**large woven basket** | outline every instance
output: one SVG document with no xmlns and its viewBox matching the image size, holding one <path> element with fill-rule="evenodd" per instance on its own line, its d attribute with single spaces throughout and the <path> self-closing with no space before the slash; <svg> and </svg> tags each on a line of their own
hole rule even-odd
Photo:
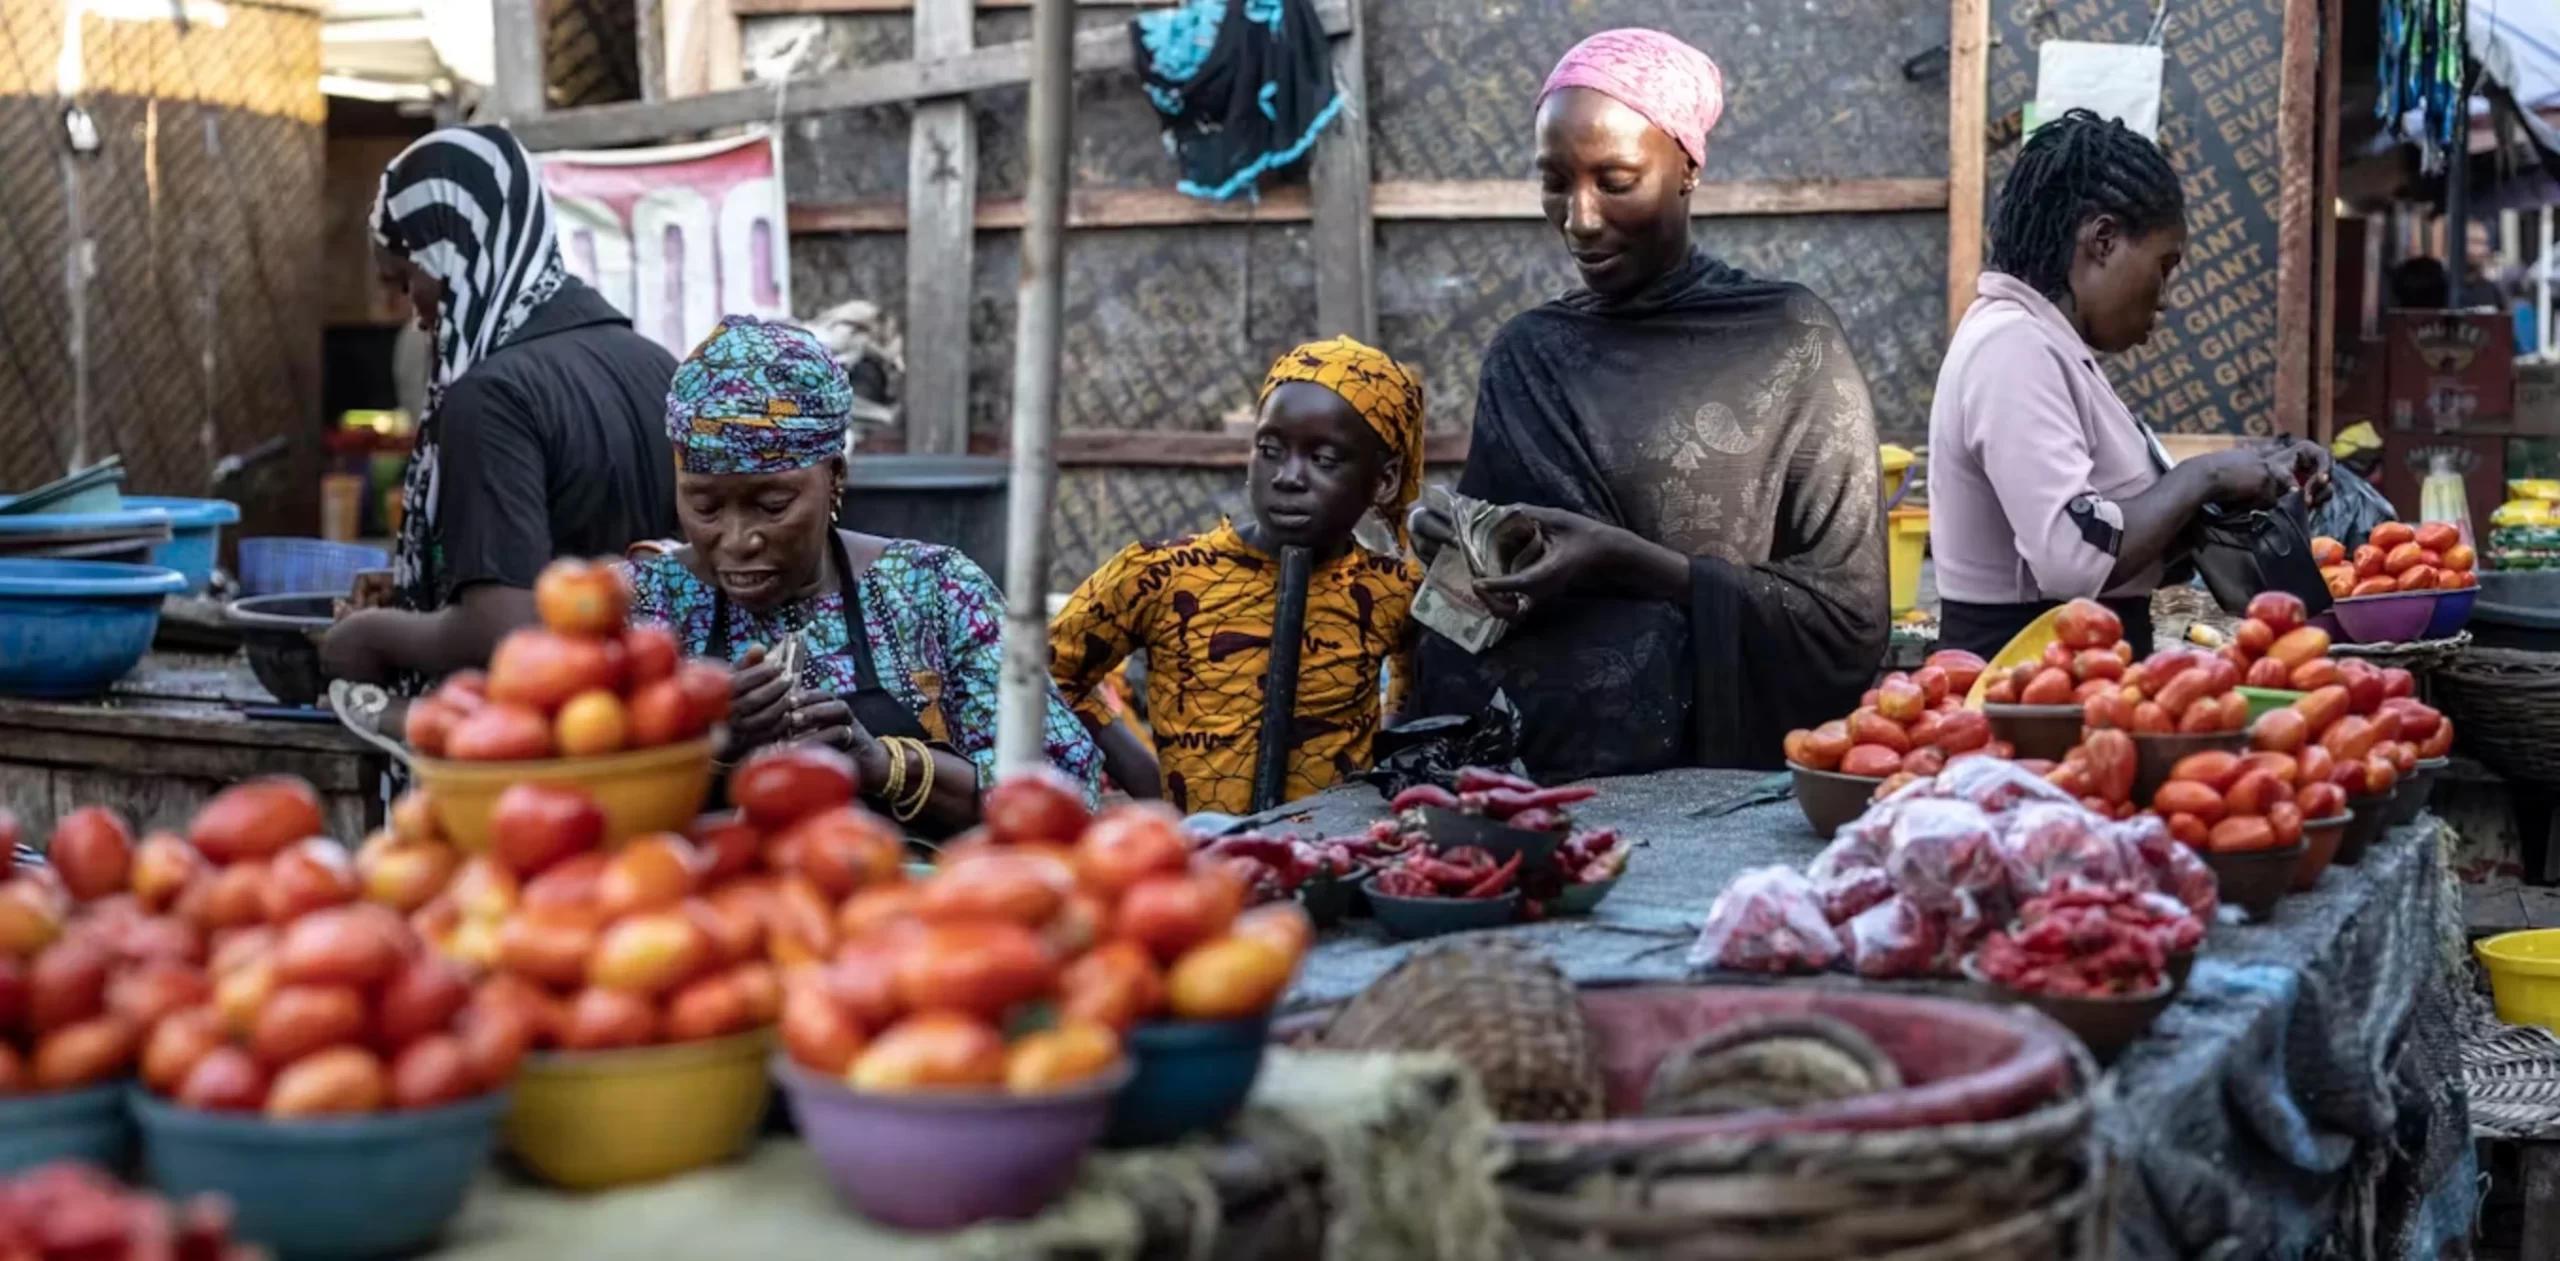
<svg viewBox="0 0 2560 1261">
<path fill-rule="evenodd" d="M 2552 734 L 2560 729 L 2560 655 L 2499 648 L 2474 648 L 2437 670 L 2433 686 L 2440 708 L 2456 723 L 2458 745 L 2499 775 L 2513 782 L 2560 788 L 2560 742 Z"/>
<path fill-rule="evenodd" d="M 1504 1120 L 1569 1121 L 1596 1118 L 1602 1114 L 1603 1097 L 1599 1066 L 1572 984 L 1549 958 L 1526 946 L 1498 938 L 1474 937 L 1415 952 L 1334 1012 L 1324 1022 L 1316 1044 L 1329 1049 L 1361 1051 L 1441 1050 L 1453 1054 L 1477 1074 L 1495 1115 Z"/>
</svg>

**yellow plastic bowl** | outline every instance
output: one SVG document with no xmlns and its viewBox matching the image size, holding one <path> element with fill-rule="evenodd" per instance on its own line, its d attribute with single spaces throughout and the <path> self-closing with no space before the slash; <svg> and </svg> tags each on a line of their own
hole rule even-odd
<svg viewBox="0 0 2560 1261">
<path fill-rule="evenodd" d="M 2534 1025 L 2560 1032 L 2560 928 L 2508 932 L 2476 943 L 2475 950 L 2490 978 L 2496 1014 L 2502 1022 L 2519 1025 Z"/>
<path fill-rule="evenodd" d="M 771 1031 L 762 1030 L 722 1039 L 628 1050 L 537 1054 L 527 1059 L 514 1086 L 514 1101 L 503 1126 L 506 1145 L 539 1177 L 570 1190 L 593 1190 L 657 1180 L 727 1160 L 742 1151 L 758 1133 L 771 1090 L 766 1071 Z"/>
<path fill-rule="evenodd" d="M 607 845 L 655 832 L 683 830 L 698 815 L 708 794 L 712 773 L 711 744 L 708 738 L 600 757 L 526 762 L 476 762 L 420 758 L 413 762 L 414 778 L 427 791 L 444 833 L 462 850 L 477 853 L 488 849 L 490 819 L 498 796 L 513 785 L 526 782 L 582 788 L 592 796 L 608 816 Z"/>
</svg>

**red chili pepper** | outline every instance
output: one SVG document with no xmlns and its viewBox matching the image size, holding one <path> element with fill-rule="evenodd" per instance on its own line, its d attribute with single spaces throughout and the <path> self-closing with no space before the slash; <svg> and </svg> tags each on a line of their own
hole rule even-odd
<svg viewBox="0 0 2560 1261">
<path fill-rule="evenodd" d="M 1438 890 L 1430 881 L 1411 871 L 1391 868 L 1377 876 L 1376 885 L 1377 891 L 1396 897 L 1425 898 L 1438 896 Z"/>
<path fill-rule="evenodd" d="M 1598 790 L 1587 785 L 1528 790 L 1500 789 L 1485 793 L 1485 812 L 1498 819 L 1507 819 L 1524 811 L 1539 808 L 1558 808 L 1589 800 L 1598 795 Z"/>
<path fill-rule="evenodd" d="M 1435 784 L 1418 784 L 1399 793 L 1390 802 L 1390 809 L 1398 813 L 1421 807 L 1435 807 L 1445 809 L 1459 809 L 1461 799 L 1445 788 Z"/>
<path fill-rule="evenodd" d="M 1278 869 L 1285 869 L 1293 865 L 1290 840 L 1266 837 L 1258 834 L 1248 834 L 1217 839 L 1207 846 L 1206 853 L 1214 857 L 1243 857 L 1255 859 Z"/>
<path fill-rule="evenodd" d="M 1509 889 L 1515 878 L 1522 861 L 1522 853 L 1516 850 L 1508 859 L 1477 883 L 1467 888 L 1461 896 L 1472 899 L 1495 898 Z"/>
<path fill-rule="evenodd" d="M 1522 811 L 1500 821 L 1506 826 L 1520 830 L 1540 832 L 1554 832 L 1566 830 L 1570 822 L 1556 811 L 1542 807 Z"/>
<path fill-rule="evenodd" d="M 1541 787 L 1536 782 L 1500 771 L 1481 767 L 1469 767 L 1459 770 L 1456 781 L 1459 792 L 1487 792 L 1502 789 L 1530 792 L 1536 791 Z"/>
</svg>

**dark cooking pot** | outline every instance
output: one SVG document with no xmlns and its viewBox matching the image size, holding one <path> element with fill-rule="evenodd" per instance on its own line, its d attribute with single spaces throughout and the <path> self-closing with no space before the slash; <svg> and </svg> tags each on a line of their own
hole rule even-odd
<svg viewBox="0 0 2560 1261">
<path fill-rule="evenodd" d="M 318 656 L 318 636 L 332 625 L 335 595 L 328 593 L 297 593 L 249 597 L 232 602 L 227 609 L 228 620 L 240 632 L 251 669 L 261 684 L 284 706 L 309 706 L 327 689 Z"/>
</svg>

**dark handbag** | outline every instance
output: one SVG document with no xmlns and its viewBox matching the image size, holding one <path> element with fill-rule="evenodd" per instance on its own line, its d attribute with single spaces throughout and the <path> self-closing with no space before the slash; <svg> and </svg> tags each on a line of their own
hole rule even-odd
<svg viewBox="0 0 2560 1261">
<path fill-rule="evenodd" d="M 2282 590 L 2301 598 L 2312 616 L 2328 610 L 2333 600 L 2311 551 L 2308 509 L 2299 491 L 2290 492 L 2272 508 L 2230 514 L 2212 506 L 2205 507 L 2194 562 L 2216 602 L 2227 612 L 2240 615 L 2256 594 Z"/>
</svg>

